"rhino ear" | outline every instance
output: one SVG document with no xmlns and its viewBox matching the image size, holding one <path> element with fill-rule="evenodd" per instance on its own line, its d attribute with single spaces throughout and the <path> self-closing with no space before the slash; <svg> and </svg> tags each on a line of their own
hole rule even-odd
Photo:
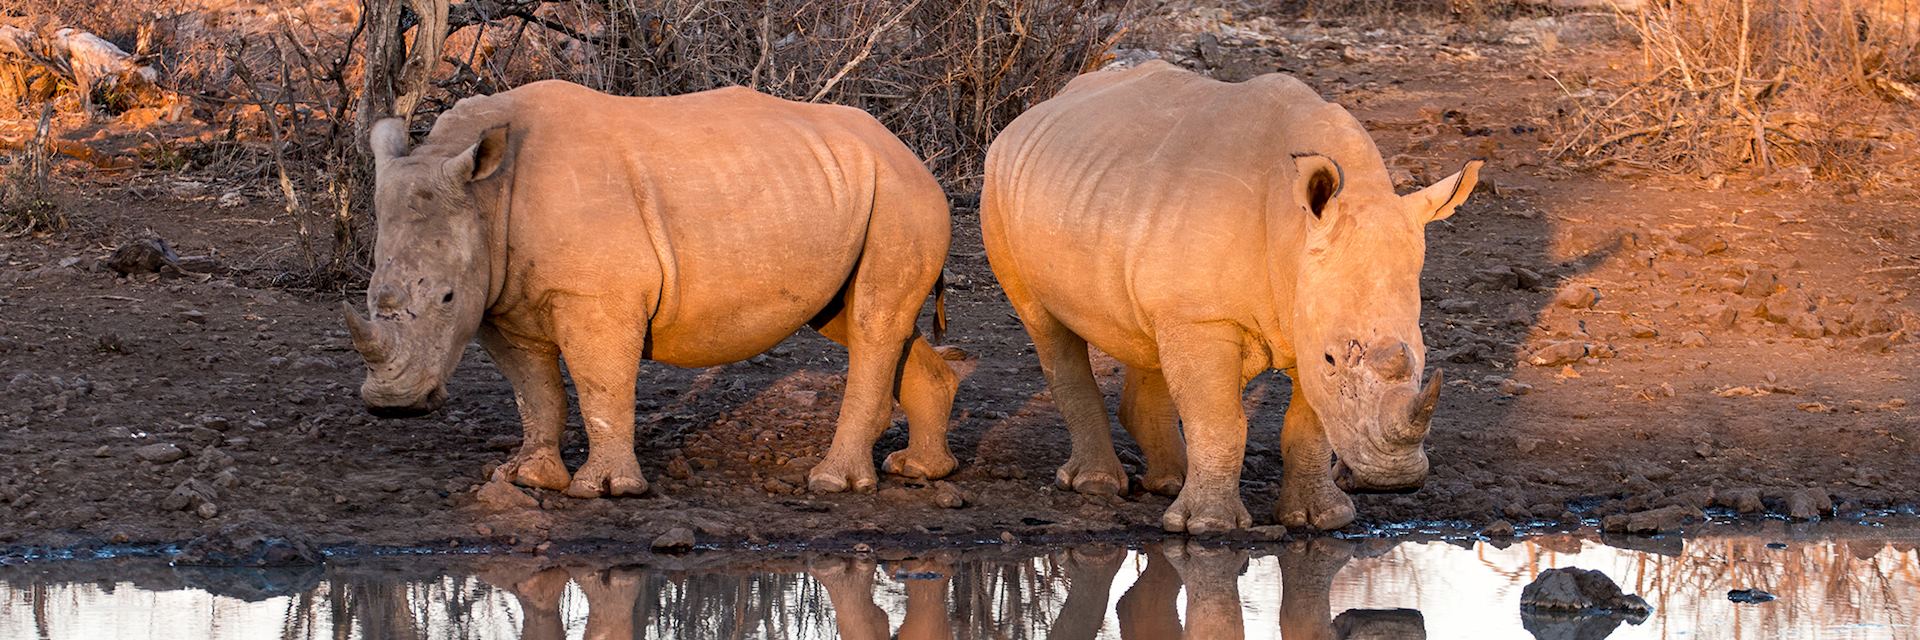
<svg viewBox="0 0 1920 640">
<path fill-rule="evenodd" d="M 1338 196 L 1344 185 L 1344 173 L 1339 164 L 1327 156 L 1316 154 L 1295 155 L 1296 175 L 1295 193 L 1297 202 L 1317 220 L 1322 217 L 1333 197 Z"/>
<path fill-rule="evenodd" d="M 398 118 L 385 118 L 376 122 L 369 133 L 369 147 L 378 162 L 405 156 L 408 151 L 408 134 L 405 120 Z"/>
<path fill-rule="evenodd" d="M 1413 210 L 1423 223 L 1427 223 L 1447 218 L 1468 198 L 1477 183 L 1477 173 L 1485 161 L 1476 159 L 1468 162 L 1462 170 L 1442 180 L 1404 197 L 1410 203 Z"/>
<path fill-rule="evenodd" d="M 507 164 L 509 152 L 508 143 L 508 126 L 503 125 L 488 129 L 482 136 L 480 141 L 448 161 L 448 173 L 456 177 L 463 177 L 470 182 L 484 180 L 496 174 Z"/>
</svg>

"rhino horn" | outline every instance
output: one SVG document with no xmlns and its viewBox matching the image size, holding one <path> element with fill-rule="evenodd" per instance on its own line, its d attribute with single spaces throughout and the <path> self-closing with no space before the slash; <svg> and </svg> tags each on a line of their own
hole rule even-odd
<svg viewBox="0 0 1920 640">
<path fill-rule="evenodd" d="M 376 363 L 384 361 L 387 357 L 386 346 L 379 333 L 378 328 L 370 321 L 362 317 L 349 303 L 342 301 L 340 305 L 353 341 L 354 347 L 368 363 Z"/>
<path fill-rule="evenodd" d="M 1410 442 L 1417 442 L 1425 437 L 1429 430 L 1431 420 L 1436 408 L 1444 376 L 1442 370 L 1436 369 L 1430 377 L 1420 393 L 1417 397 L 1409 416 L 1407 432 L 1404 439 Z"/>
</svg>

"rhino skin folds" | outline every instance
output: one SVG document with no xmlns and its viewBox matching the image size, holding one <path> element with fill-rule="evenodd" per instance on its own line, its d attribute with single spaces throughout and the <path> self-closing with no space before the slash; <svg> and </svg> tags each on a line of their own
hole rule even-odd
<svg viewBox="0 0 1920 640">
<path fill-rule="evenodd" d="M 1425 351 L 1419 328 L 1419 276 L 1424 256 L 1424 224 L 1450 215 L 1472 190 L 1480 162 L 1411 195 L 1396 195 L 1378 150 L 1357 120 L 1292 77 L 1274 73 L 1239 83 L 1219 83 L 1156 60 L 1133 69 L 1088 73 L 1011 123 L 990 146 L 982 202 L 982 230 L 991 265 L 1032 338 L 1050 387 L 1072 435 L 1073 449 L 1057 480 L 1081 492 L 1126 491 L 1128 479 L 1113 450 L 1105 408 L 1087 361 L 1089 343 L 1123 362 L 1127 369 L 1119 419 L 1146 454 L 1145 489 L 1179 496 L 1162 518 L 1165 529 L 1199 534 L 1247 527 L 1252 521 L 1237 491 L 1247 430 L 1241 395 L 1248 380 L 1267 369 L 1283 369 L 1294 382 L 1282 436 L 1285 476 L 1276 516 L 1286 526 L 1334 529 L 1353 521 L 1353 504 L 1340 485 L 1359 492 L 1418 488 L 1428 470 L 1423 443 L 1439 388 L 1438 371 L 1422 382 Z"/>
<path fill-rule="evenodd" d="M 640 494 L 648 488 L 634 454 L 634 400 L 638 363 L 644 358 L 686 367 L 705 367 L 752 357 L 806 325 L 849 347 L 850 370 L 833 444 L 808 477 L 814 491 L 871 490 L 877 481 L 870 450 L 887 424 L 896 393 L 910 420 L 911 446 L 887 458 L 889 471 L 938 478 L 955 467 L 944 437 L 957 378 L 916 329 L 914 321 L 940 273 L 951 235 L 945 195 L 917 157 L 872 117 L 856 108 L 790 102 L 738 87 L 673 97 L 619 98 L 561 81 L 544 81 L 495 95 L 465 99 L 439 118 L 425 142 L 411 151 L 402 122 L 385 120 L 374 128 L 378 240 L 366 318 L 347 308 L 348 326 L 368 367 L 361 397 L 377 415 L 410 415 L 435 410 L 446 398 L 445 384 L 467 343 L 476 336 L 514 388 L 526 438 L 499 475 L 524 485 L 563 490 L 577 497 Z M 591 448 L 585 465 L 570 474 L 557 449 L 568 409 L 560 368 L 562 357 L 577 389 Z"/>
</svg>

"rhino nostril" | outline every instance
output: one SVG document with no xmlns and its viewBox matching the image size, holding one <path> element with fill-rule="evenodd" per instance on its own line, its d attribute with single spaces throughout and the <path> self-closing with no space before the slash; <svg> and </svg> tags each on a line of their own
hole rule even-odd
<svg viewBox="0 0 1920 640">
<path fill-rule="evenodd" d="M 1323 355 L 1327 364 L 1331 366 L 1336 364 L 1336 360 L 1333 354 L 1329 352 Z"/>
</svg>

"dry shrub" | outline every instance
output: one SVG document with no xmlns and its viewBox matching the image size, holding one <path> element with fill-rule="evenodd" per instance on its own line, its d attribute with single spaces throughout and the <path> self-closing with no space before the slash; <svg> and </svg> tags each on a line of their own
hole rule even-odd
<svg viewBox="0 0 1920 640">
<path fill-rule="evenodd" d="M 489 92 L 544 77 L 561 77 L 619 95 L 673 95 L 738 84 L 790 99 L 851 105 L 871 112 L 920 154 L 945 184 L 956 187 L 976 176 L 990 138 L 1029 106 L 1052 95 L 1073 76 L 1100 63 L 1117 37 L 1124 10 L 1096 0 L 635 0 L 569 1 L 547 3 L 517 20 L 498 21 L 450 37 L 443 55 L 454 60 L 442 83 L 441 106 L 471 92 Z"/>
<path fill-rule="evenodd" d="M 52 108 L 44 106 L 34 128 L 34 134 L 20 154 L 16 155 L 0 186 L 0 234 L 19 235 L 55 232 L 66 228 L 67 220 L 59 204 L 54 200 L 48 178 L 50 166 Z"/>
<path fill-rule="evenodd" d="M 1703 177 L 1744 169 L 1762 173 L 1782 167 L 1829 179 L 1872 180 L 1873 152 L 1899 120 L 1889 115 L 1916 107 L 1913 84 L 1920 79 L 1920 5 L 1909 11 L 1900 0 L 1675 0 L 1652 3 L 1639 15 L 1622 15 L 1639 37 L 1644 74 L 1628 83 L 1568 93 L 1573 106 L 1561 109 L 1560 138 L 1554 154 L 1588 166 L 1616 163 L 1657 170 L 1694 172 Z"/>
</svg>

